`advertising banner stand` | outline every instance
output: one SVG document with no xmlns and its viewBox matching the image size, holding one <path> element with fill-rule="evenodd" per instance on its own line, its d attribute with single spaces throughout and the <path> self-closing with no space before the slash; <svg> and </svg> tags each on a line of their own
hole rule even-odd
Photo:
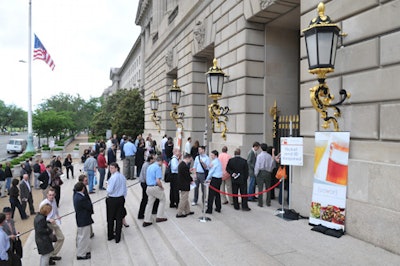
<svg viewBox="0 0 400 266">
<path fill-rule="evenodd" d="M 292 184 L 292 175 L 293 171 L 292 166 L 303 166 L 303 137 L 281 137 L 280 141 L 281 149 L 280 148 L 281 154 L 281 165 L 289 165 L 289 174 L 288 172 L 289 180 L 289 184 Z M 289 209 L 284 209 L 284 201 L 285 203 L 284 196 L 284 181 L 282 181 L 282 208 L 278 210 L 277 216 L 283 219 L 288 220 L 295 220 L 299 219 L 299 214 L 290 208 L 291 193 L 291 189 L 288 190 L 289 204 Z"/>
<path fill-rule="evenodd" d="M 313 190 L 310 214 L 309 223 L 316 226 L 312 230 L 339 237 L 345 232 L 346 201 L 348 170 L 348 165 L 350 137 L 350 132 L 315 132 L 315 150 L 313 178 Z"/>
</svg>

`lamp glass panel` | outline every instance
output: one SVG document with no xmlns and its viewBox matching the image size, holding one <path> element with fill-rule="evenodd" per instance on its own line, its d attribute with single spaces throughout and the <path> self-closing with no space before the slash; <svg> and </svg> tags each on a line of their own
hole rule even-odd
<svg viewBox="0 0 400 266">
<path fill-rule="evenodd" d="M 158 111 L 156 110 L 158 110 L 158 106 L 159 102 L 155 100 L 150 100 L 151 111 L 152 110 Z"/>
<path fill-rule="evenodd" d="M 316 36 L 315 32 L 305 37 L 307 49 L 309 65 L 309 68 L 316 67 L 317 63 L 318 65 L 317 53 L 316 40 Z"/>
<path fill-rule="evenodd" d="M 218 94 L 218 88 L 219 84 L 218 79 L 218 75 L 213 74 L 215 75 L 210 75 L 210 94 Z"/>
<path fill-rule="evenodd" d="M 319 65 L 324 65 L 322 66 L 331 65 L 331 58 L 332 52 L 333 46 L 332 48 L 333 42 L 333 32 L 319 32 L 318 35 L 318 47 L 319 61 Z"/>
<path fill-rule="evenodd" d="M 331 57 L 332 62 L 332 66 L 336 65 L 335 64 L 336 55 L 337 47 L 338 39 L 338 35 L 336 34 L 334 34 L 333 39 L 332 54 L 332 59 Z"/>
<path fill-rule="evenodd" d="M 171 90 L 169 93 L 170 98 L 170 102 L 175 105 L 179 105 L 180 96 L 180 92 L 175 90 Z"/>
<path fill-rule="evenodd" d="M 218 78 L 218 84 L 219 82 L 218 87 L 218 93 L 222 95 L 224 82 L 224 77 L 223 75 L 219 75 Z"/>
</svg>

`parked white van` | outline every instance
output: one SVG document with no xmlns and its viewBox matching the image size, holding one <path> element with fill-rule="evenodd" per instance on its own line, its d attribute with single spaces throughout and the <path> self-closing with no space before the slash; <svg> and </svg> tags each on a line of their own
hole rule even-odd
<svg viewBox="0 0 400 266">
<path fill-rule="evenodd" d="M 27 145 L 27 141 L 23 139 L 10 139 L 7 145 L 7 153 L 21 153 L 25 151 Z"/>
</svg>

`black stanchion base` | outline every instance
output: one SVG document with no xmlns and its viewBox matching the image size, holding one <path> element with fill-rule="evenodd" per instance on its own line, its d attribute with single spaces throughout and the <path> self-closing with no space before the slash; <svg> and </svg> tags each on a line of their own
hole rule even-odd
<svg viewBox="0 0 400 266">
<path fill-rule="evenodd" d="M 278 211 L 277 212 L 276 216 L 283 219 L 287 221 L 291 221 L 298 220 L 300 218 L 298 213 L 291 209 L 285 209 L 280 208 L 276 210 Z"/>
<path fill-rule="evenodd" d="M 205 222 L 204 223 L 212 220 L 211 219 L 211 218 L 204 216 L 200 217 L 197 219 L 201 222 Z"/>
</svg>

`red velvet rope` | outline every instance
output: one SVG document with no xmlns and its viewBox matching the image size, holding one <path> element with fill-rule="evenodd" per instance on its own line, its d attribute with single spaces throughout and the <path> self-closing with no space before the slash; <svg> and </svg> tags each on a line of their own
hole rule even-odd
<svg viewBox="0 0 400 266">
<path fill-rule="evenodd" d="M 270 191 L 278 186 L 283 179 L 280 179 L 276 184 L 260 192 L 255 193 L 251 194 L 242 194 L 244 195 L 238 194 L 234 194 L 225 192 L 218 189 L 210 185 L 209 186 L 211 189 L 221 194 L 228 195 L 226 196 L 239 197 L 253 197 L 267 192 Z"/>
</svg>

